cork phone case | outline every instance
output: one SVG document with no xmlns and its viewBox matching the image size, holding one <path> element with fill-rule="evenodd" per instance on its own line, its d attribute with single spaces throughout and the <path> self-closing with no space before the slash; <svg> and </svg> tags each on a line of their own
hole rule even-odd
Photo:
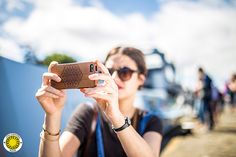
<svg viewBox="0 0 236 157">
<path fill-rule="evenodd" d="M 55 73 L 62 79 L 61 82 L 57 82 L 53 80 L 51 80 L 51 86 L 57 89 L 68 89 L 87 88 L 92 88 L 96 86 L 95 81 L 89 79 L 88 76 L 91 74 L 97 73 L 97 67 L 95 63 L 93 62 L 78 62 L 76 63 L 56 64 L 51 67 L 50 70 L 53 73 Z"/>
</svg>

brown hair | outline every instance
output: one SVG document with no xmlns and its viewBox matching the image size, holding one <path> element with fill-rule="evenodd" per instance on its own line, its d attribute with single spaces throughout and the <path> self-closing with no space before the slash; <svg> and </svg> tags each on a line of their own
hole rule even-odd
<svg viewBox="0 0 236 157">
<path fill-rule="evenodd" d="M 116 47 L 114 48 L 110 51 L 106 57 L 105 62 L 106 64 L 106 62 L 109 58 L 110 57 L 114 55 L 119 54 L 125 55 L 131 58 L 136 64 L 139 71 L 139 74 L 143 74 L 146 78 L 147 74 L 147 69 L 145 61 L 143 52 L 138 49 L 131 47 Z M 141 88 L 140 86 L 139 89 Z"/>
<path fill-rule="evenodd" d="M 204 73 L 204 69 L 201 67 L 199 67 L 198 70 L 198 72 Z"/>
<path fill-rule="evenodd" d="M 231 82 L 234 82 L 236 79 L 236 73 L 235 73 L 233 74 L 232 74 L 231 78 Z"/>
</svg>

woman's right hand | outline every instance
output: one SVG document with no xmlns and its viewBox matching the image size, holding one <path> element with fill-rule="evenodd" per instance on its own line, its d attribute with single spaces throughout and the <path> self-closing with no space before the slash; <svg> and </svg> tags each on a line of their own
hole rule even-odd
<svg viewBox="0 0 236 157">
<path fill-rule="evenodd" d="M 65 90 L 59 90 L 52 87 L 50 82 L 52 81 L 50 80 L 54 80 L 60 83 L 61 79 L 57 74 L 53 73 L 50 72 L 50 67 L 55 64 L 59 64 L 56 62 L 51 62 L 50 66 L 49 64 L 48 72 L 43 73 L 42 79 L 42 83 L 41 88 L 39 88 L 35 95 L 39 103 L 40 103 L 46 114 L 51 115 L 56 114 L 54 113 L 62 112 L 66 99 L 66 94 Z"/>
</svg>

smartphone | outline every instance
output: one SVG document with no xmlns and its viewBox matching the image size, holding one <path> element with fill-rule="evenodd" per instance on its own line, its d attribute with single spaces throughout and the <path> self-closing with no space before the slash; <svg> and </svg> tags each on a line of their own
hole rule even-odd
<svg viewBox="0 0 236 157">
<path fill-rule="evenodd" d="M 51 66 L 49 70 L 50 72 L 55 73 L 61 78 L 61 82 L 57 82 L 53 80 L 51 80 L 51 86 L 57 89 L 69 89 L 88 88 L 92 88 L 96 86 L 96 84 L 94 80 L 91 80 L 87 77 L 90 75 L 98 72 L 97 66 L 95 62 L 78 62 L 74 63 L 56 64 L 52 66 Z"/>
</svg>

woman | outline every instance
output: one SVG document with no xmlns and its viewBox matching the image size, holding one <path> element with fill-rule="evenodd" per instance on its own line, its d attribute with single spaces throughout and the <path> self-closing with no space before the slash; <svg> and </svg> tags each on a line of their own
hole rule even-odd
<svg viewBox="0 0 236 157">
<path fill-rule="evenodd" d="M 86 88 L 79 90 L 87 97 L 94 98 L 97 102 L 95 106 L 99 106 L 96 111 L 96 107 L 90 107 L 92 105 L 82 104 L 76 109 L 65 130 L 60 137 L 60 124 L 63 107 L 66 99 L 66 94 L 64 90 L 58 90 L 50 86 L 50 80 L 60 81 L 61 79 L 55 74 L 48 72 L 43 74 L 42 81 L 42 87 L 36 92 L 36 97 L 41 105 L 45 112 L 45 116 L 39 149 L 39 156 L 60 157 L 72 157 L 74 153 L 78 150 L 78 154 L 82 152 L 82 156 L 100 156 L 101 154 L 99 148 L 102 144 L 102 148 L 106 157 L 110 156 L 115 157 L 127 156 L 132 157 L 153 157 L 159 156 L 161 140 L 162 138 L 161 132 L 162 128 L 160 120 L 155 116 L 151 116 L 146 125 L 142 136 L 136 131 L 140 124 L 139 122 L 145 114 L 145 113 L 134 107 L 135 95 L 137 91 L 144 83 L 147 72 L 143 54 L 140 50 L 130 47 L 116 47 L 109 52 L 105 61 L 105 67 L 100 61 L 96 61 L 98 67 L 102 73 L 89 75 L 89 79 L 98 81 L 103 79 L 105 83 L 94 88 Z M 99 135 L 95 134 L 93 130 L 95 124 L 100 124 L 103 143 L 101 144 L 97 144 Z M 131 125 L 129 125 L 129 117 L 131 120 Z"/>
</svg>

